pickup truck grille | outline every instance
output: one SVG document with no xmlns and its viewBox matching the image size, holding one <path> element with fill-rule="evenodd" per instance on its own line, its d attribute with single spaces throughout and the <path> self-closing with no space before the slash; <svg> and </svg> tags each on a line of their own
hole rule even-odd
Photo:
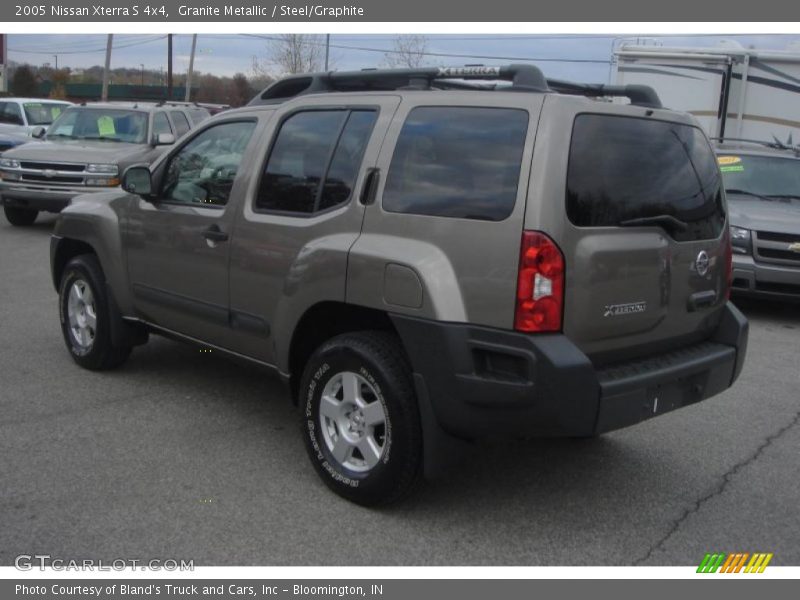
<svg viewBox="0 0 800 600">
<path fill-rule="evenodd" d="M 20 161 L 20 169 L 16 171 L 19 175 L 19 182 L 43 185 L 50 187 L 69 186 L 84 186 L 86 177 L 90 175 L 86 171 L 87 164 L 77 163 L 55 162 Z"/>
<path fill-rule="evenodd" d="M 40 170 L 51 170 L 67 172 L 84 172 L 86 165 L 74 163 L 57 163 L 21 161 L 21 169 Z"/>
<path fill-rule="evenodd" d="M 755 231 L 753 243 L 754 251 L 756 261 L 779 264 L 790 264 L 800 266 L 800 245 L 800 233 L 796 234 L 789 234 L 774 232 Z M 798 247 L 798 250 L 789 249 L 791 247 Z"/>
</svg>

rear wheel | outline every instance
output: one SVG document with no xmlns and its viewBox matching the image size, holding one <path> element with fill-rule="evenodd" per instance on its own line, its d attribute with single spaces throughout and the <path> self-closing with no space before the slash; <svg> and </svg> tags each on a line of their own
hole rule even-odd
<svg viewBox="0 0 800 600">
<path fill-rule="evenodd" d="M 97 258 L 93 255 L 87 254 L 76 257 L 69 261 L 64 270 L 59 288 L 60 316 L 62 331 L 66 345 L 73 359 L 82 367 L 93 370 L 111 369 L 123 363 L 131 353 L 131 345 L 114 345 L 111 333 L 112 319 L 118 318 L 107 296 L 105 278 Z"/>
<path fill-rule="evenodd" d="M 336 493 L 356 503 L 367 506 L 391 503 L 408 495 L 422 478 L 422 437 L 419 413 L 413 386 L 410 367 L 396 336 L 383 332 L 359 332 L 338 336 L 326 342 L 313 354 L 306 367 L 300 387 L 303 433 L 308 453 L 320 477 Z"/>
<path fill-rule="evenodd" d="M 18 207 L 4 206 L 4 210 L 6 218 L 11 225 L 18 226 L 29 226 L 33 224 L 38 215 L 38 211 L 31 209 Z"/>
</svg>

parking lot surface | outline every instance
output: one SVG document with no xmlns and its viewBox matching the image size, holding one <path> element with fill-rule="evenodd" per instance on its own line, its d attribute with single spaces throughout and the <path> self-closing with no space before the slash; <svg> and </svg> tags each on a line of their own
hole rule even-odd
<svg viewBox="0 0 800 600">
<path fill-rule="evenodd" d="M 400 505 L 376 510 L 355 506 L 329 492 L 313 471 L 299 435 L 298 415 L 282 386 L 265 371 L 159 337 L 136 349 L 128 363 L 114 372 L 92 373 L 76 366 L 63 346 L 47 258 L 53 216 L 41 216 L 33 228 L 11 228 L 0 215 L 0 565 L 11 565 L 18 554 L 45 554 L 64 559 L 193 559 L 196 565 L 632 565 L 698 565 L 705 552 L 773 552 L 773 565 L 800 565 L 800 311 L 797 306 L 758 302 L 740 304 L 752 323 L 748 359 L 737 385 L 718 397 L 631 428 L 590 440 L 512 440 L 481 443 L 442 479 L 427 484 L 417 495 Z"/>
</svg>

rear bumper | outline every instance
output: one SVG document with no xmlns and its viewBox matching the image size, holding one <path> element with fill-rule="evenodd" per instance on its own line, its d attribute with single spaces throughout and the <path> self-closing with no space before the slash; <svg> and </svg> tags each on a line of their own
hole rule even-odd
<svg viewBox="0 0 800 600">
<path fill-rule="evenodd" d="M 460 324 L 441 323 L 394 315 L 393 320 L 411 359 L 425 428 L 468 439 L 492 436 L 587 436 L 625 427 L 716 395 L 730 386 L 739 375 L 746 352 L 748 326 L 746 318 L 729 302 L 719 327 L 710 340 L 680 350 L 603 369 L 596 369 L 591 362 L 566 336 L 559 334 L 531 335 Z"/>
<path fill-rule="evenodd" d="M 734 255 L 733 260 L 733 285 L 732 292 L 738 295 L 745 296 L 782 299 L 800 300 L 800 267 L 756 262 L 752 256 Z"/>
<path fill-rule="evenodd" d="M 43 186 L 38 186 L 0 182 L 0 201 L 3 205 L 56 213 L 68 206 L 73 198 L 82 194 L 97 192 L 107 192 L 115 188 L 78 187 L 50 188 Z"/>
</svg>

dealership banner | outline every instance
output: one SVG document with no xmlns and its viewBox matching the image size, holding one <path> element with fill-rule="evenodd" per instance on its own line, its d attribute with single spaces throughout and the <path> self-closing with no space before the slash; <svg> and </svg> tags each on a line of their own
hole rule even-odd
<svg viewBox="0 0 800 600">
<path fill-rule="evenodd" d="M 795 4 L 784 0 L 761 0 L 756 3 L 739 0 L 672 0 L 668 2 L 651 2 L 639 0 L 606 0 L 599 2 L 584 0 L 561 0 L 557 2 L 508 0 L 457 0 L 432 2 L 428 0 L 280 0 L 274 1 L 232 0 L 66 0 L 46 1 L 38 0 L 0 3 L 0 22 L 186 22 L 254 22 L 443 22 L 656 22 L 788 22 L 798 20 Z"/>
<path fill-rule="evenodd" d="M 145 599 L 176 600 L 189 598 L 223 600 L 255 599 L 260 600 L 362 600 L 439 600 L 452 599 L 463 600 L 559 598 L 603 598 L 622 593 L 626 597 L 636 597 L 654 600 L 696 597 L 697 582 L 689 580 L 430 580 L 423 579 L 353 580 L 340 579 L 328 580 L 190 580 L 139 579 L 135 580 L 107 579 L 82 580 L 67 578 L 62 580 L 48 579 L 0 580 L 0 599 L 23 599 L 84 600 L 88 598 L 113 599 Z M 725 577 L 705 584 L 706 592 L 714 597 L 723 597 L 735 600 L 756 595 L 778 598 L 795 597 L 796 581 L 776 579 L 746 580 Z"/>
</svg>

